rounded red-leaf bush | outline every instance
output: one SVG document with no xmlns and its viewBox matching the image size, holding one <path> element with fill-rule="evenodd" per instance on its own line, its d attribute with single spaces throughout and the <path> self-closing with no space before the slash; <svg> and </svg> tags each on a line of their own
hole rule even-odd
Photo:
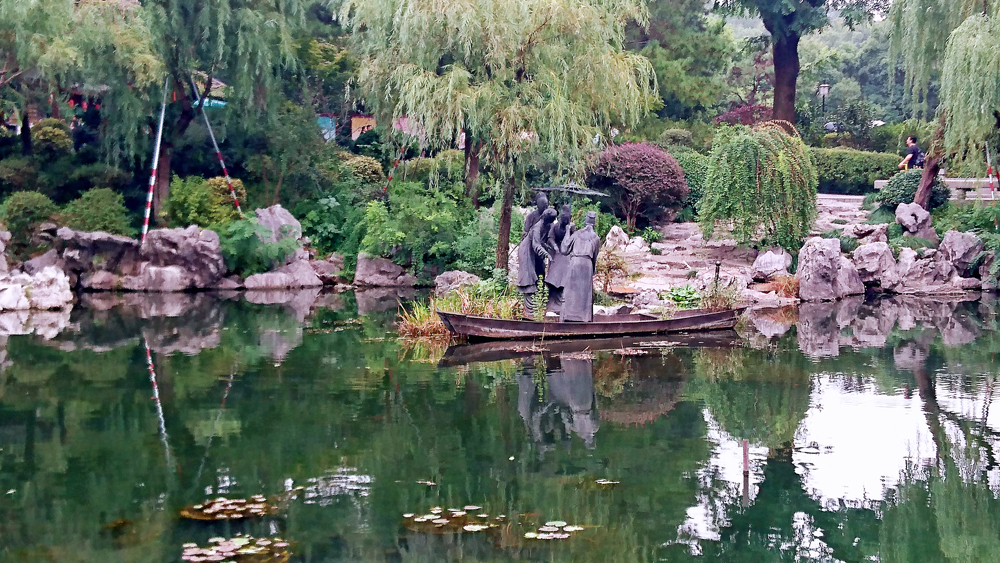
<svg viewBox="0 0 1000 563">
<path fill-rule="evenodd" d="M 591 187 L 610 193 L 612 207 L 615 214 L 626 220 L 628 226 L 634 228 L 639 217 L 654 221 L 665 209 L 681 207 L 688 196 L 689 190 L 682 170 L 675 158 L 662 148 L 646 143 L 631 143 L 610 147 L 601 154 L 588 181 Z"/>
</svg>

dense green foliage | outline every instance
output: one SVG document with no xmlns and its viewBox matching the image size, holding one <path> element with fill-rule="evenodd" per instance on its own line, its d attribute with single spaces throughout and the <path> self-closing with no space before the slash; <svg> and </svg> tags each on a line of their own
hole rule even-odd
<svg viewBox="0 0 1000 563">
<path fill-rule="evenodd" d="M 189 225 L 197 225 L 201 227 L 221 226 L 240 218 L 227 183 L 224 177 L 217 177 L 206 180 L 196 176 L 192 176 L 182 179 L 174 175 L 171 185 L 171 198 L 166 207 L 165 219 L 169 224 L 179 227 L 185 227 Z M 242 202 L 246 202 L 246 191 L 241 180 L 237 179 L 231 181 L 237 196 Z"/>
<path fill-rule="evenodd" d="M 673 154 L 684 174 L 685 181 L 688 187 L 688 197 L 684 204 L 685 210 L 690 209 L 692 214 L 704 194 L 705 184 L 708 174 L 710 158 L 692 150 L 676 150 Z"/>
<path fill-rule="evenodd" d="M 6 199 L 0 207 L 0 221 L 11 234 L 11 247 L 15 253 L 21 256 L 27 251 L 33 232 L 41 223 L 51 220 L 58 210 L 57 206 L 45 195 L 38 192 L 28 191 L 14 193 Z"/>
<path fill-rule="evenodd" d="M 898 170 L 899 157 L 894 154 L 866 152 L 848 149 L 823 149 L 811 148 L 809 153 L 817 169 L 819 181 L 818 188 L 819 193 L 860 195 L 874 191 L 874 181 L 890 179 Z"/>
<path fill-rule="evenodd" d="M 119 194 L 108 188 L 95 188 L 85 192 L 77 199 L 66 205 L 59 215 L 60 223 L 73 229 L 84 231 L 101 231 L 113 234 L 127 236 L 135 236 L 136 231 L 130 223 L 129 215 L 124 203 L 124 198 Z"/>
<path fill-rule="evenodd" d="M 882 207 L 891 212 L 901 203 L 912 203 L 922 176 L 922 170 L 916 169 L 898 173 L 889 180 L 888 184 L 874 196 L 874 201 Z M 934 209 L 948 202 L 950 195 L 950 189 L 941 181 L 935 178 L 929 203 L 930 209 Z"/>
<path fill-rule="evenodd" d="M 229 272 L 245 277 L 251 275 L 268 271 L 282 265 L 298 246 L 295 237 L 278 237 L 277 242 L 264 242 L 274 234 L 261 224 L 253 216 L 228 223 L 218 231 L 222 252 Z"/>
<path fill-rule="evenodd" d="M 707 239 L 718 229 L 731 230 L 733 237 L 742 244 L 754 243 L 780 246 L 792 252 L 797 251 L 808 232 L 816 214 L 816 200 L 817 172 L 803 142 L 798 136 L 788 134 L 778 123 L 768 122 L 753 128 L 739 127 L 723 130 L 716 136 L 703 197 L 698 204 L 699 221 Z"/>
</svg>

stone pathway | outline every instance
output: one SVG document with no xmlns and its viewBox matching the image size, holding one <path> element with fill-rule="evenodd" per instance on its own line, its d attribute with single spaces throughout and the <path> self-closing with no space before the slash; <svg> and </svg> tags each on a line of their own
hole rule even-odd
<svg viewBox="0 0 1000 563">
<path fill-rule="evenodd" d="M 624 255 L 629 269 L 634 278 L 623 284 L 636 290 L 652 289 L 658 292 L 690 284 L 696 286 L 698 276 L 714 276 L 716 262 L 720 262 L 722 275 L 747 275 L 758 253 L 753 249 L 737 246 L 734 240 L 726 239 L 705 241 L 697 223 L 671 223 L 658 227 L 664 238 L 653 246 L 663 253 L 655 256 L 648 251 L 628 252 Z M 817 203 L 818 217 L 813 231 L 815 235 L 834 229 L 841 229 L 850 224 L 860 224 L 867 218 L 868 212 L 861 209 L 863 197 L 819 194 Z"/>
</svg>

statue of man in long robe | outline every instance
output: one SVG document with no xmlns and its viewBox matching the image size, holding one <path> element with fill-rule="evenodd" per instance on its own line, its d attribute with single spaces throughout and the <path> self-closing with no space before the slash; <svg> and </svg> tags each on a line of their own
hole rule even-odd
<svg viewBox="0 0 1000 563">
<path fill-rule="evenodd" d="M 587 216 L 585 226 L 563 240 L 561 251 L 569 257 L 569 266 L 563 294 L 563 302 L 560 313 L 560 321 L 593 322 L 593 278 L 600 246 L 600 239 L 595 231 L 596 212 L 589 212 Z"/>
<path fill-rule="evenodd" d="M 548 310 L 554 313 L 559 313 L 563 299 L 563 292 L 568 275 L 569 267 L 569 256 L 562 253 L 561 249 L 563 241 L 575 232 L 575 227 L 572 222 L 571 209 L 570 204 L 565 204 L 557 221 L 553 222 L 548 234 L 548 245 L 554 249 L 545 281 L 549 288 Z"/>
<path fill-rule="evenodd" d="M 523 300 L 525 317 L 532 318 L 535 312 L 534 295 L 538 290 L 538 278 L 545 276 L 545 262 L 550 260 L 555 250 L 548 246 L 548 232 L 557 214 L 554 209 L 548 208 L 541 213 L 541 219 L 536 221 L 531 228 L 525 235 L 518 247 L 518 274 L 516 283 L 518 290 L 523 296 Z"/>
</svg>

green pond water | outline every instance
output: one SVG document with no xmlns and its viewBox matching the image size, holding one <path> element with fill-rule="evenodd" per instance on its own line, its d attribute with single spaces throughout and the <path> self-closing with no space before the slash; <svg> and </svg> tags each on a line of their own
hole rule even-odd
<svg viewBox="0 0 1000 563">
<path fill-rule="evenodd" d="M 392 335 L 395 295 L 380 303 L 369 296 L 257 296 L 255 305 L 238 296 L 89 297 L 69 315 L 0 316 L 0 331 L 28 333 L 0 338 L 0 561 L 180 562 L 185 544 L 246 535 L 287 540 L 291 562 L 559 561 L 602 562 L 665 561 L 995 561 L 1000 559 L 1000 415 L 990 409 L 997 382 L 998 306 L 994 301 L 948 302 L 897 299 L 865 304 L 860 300 L 764 312 L 736 333 L 609 342 L 452 349 L 426 344 L 405 345 Z M 218 497 L 247 498 L 263 494 L 278 512 L 263 518 L 204 522 L 181 518 L 180 510 Z M 468 506 L 493 528 L 459 534 L 402 516 Z M 553 519 L 585 528 L 566 539 L 525 539 Z M 749 442 L 745 475 L 742 440 Z"/>
</svg>

